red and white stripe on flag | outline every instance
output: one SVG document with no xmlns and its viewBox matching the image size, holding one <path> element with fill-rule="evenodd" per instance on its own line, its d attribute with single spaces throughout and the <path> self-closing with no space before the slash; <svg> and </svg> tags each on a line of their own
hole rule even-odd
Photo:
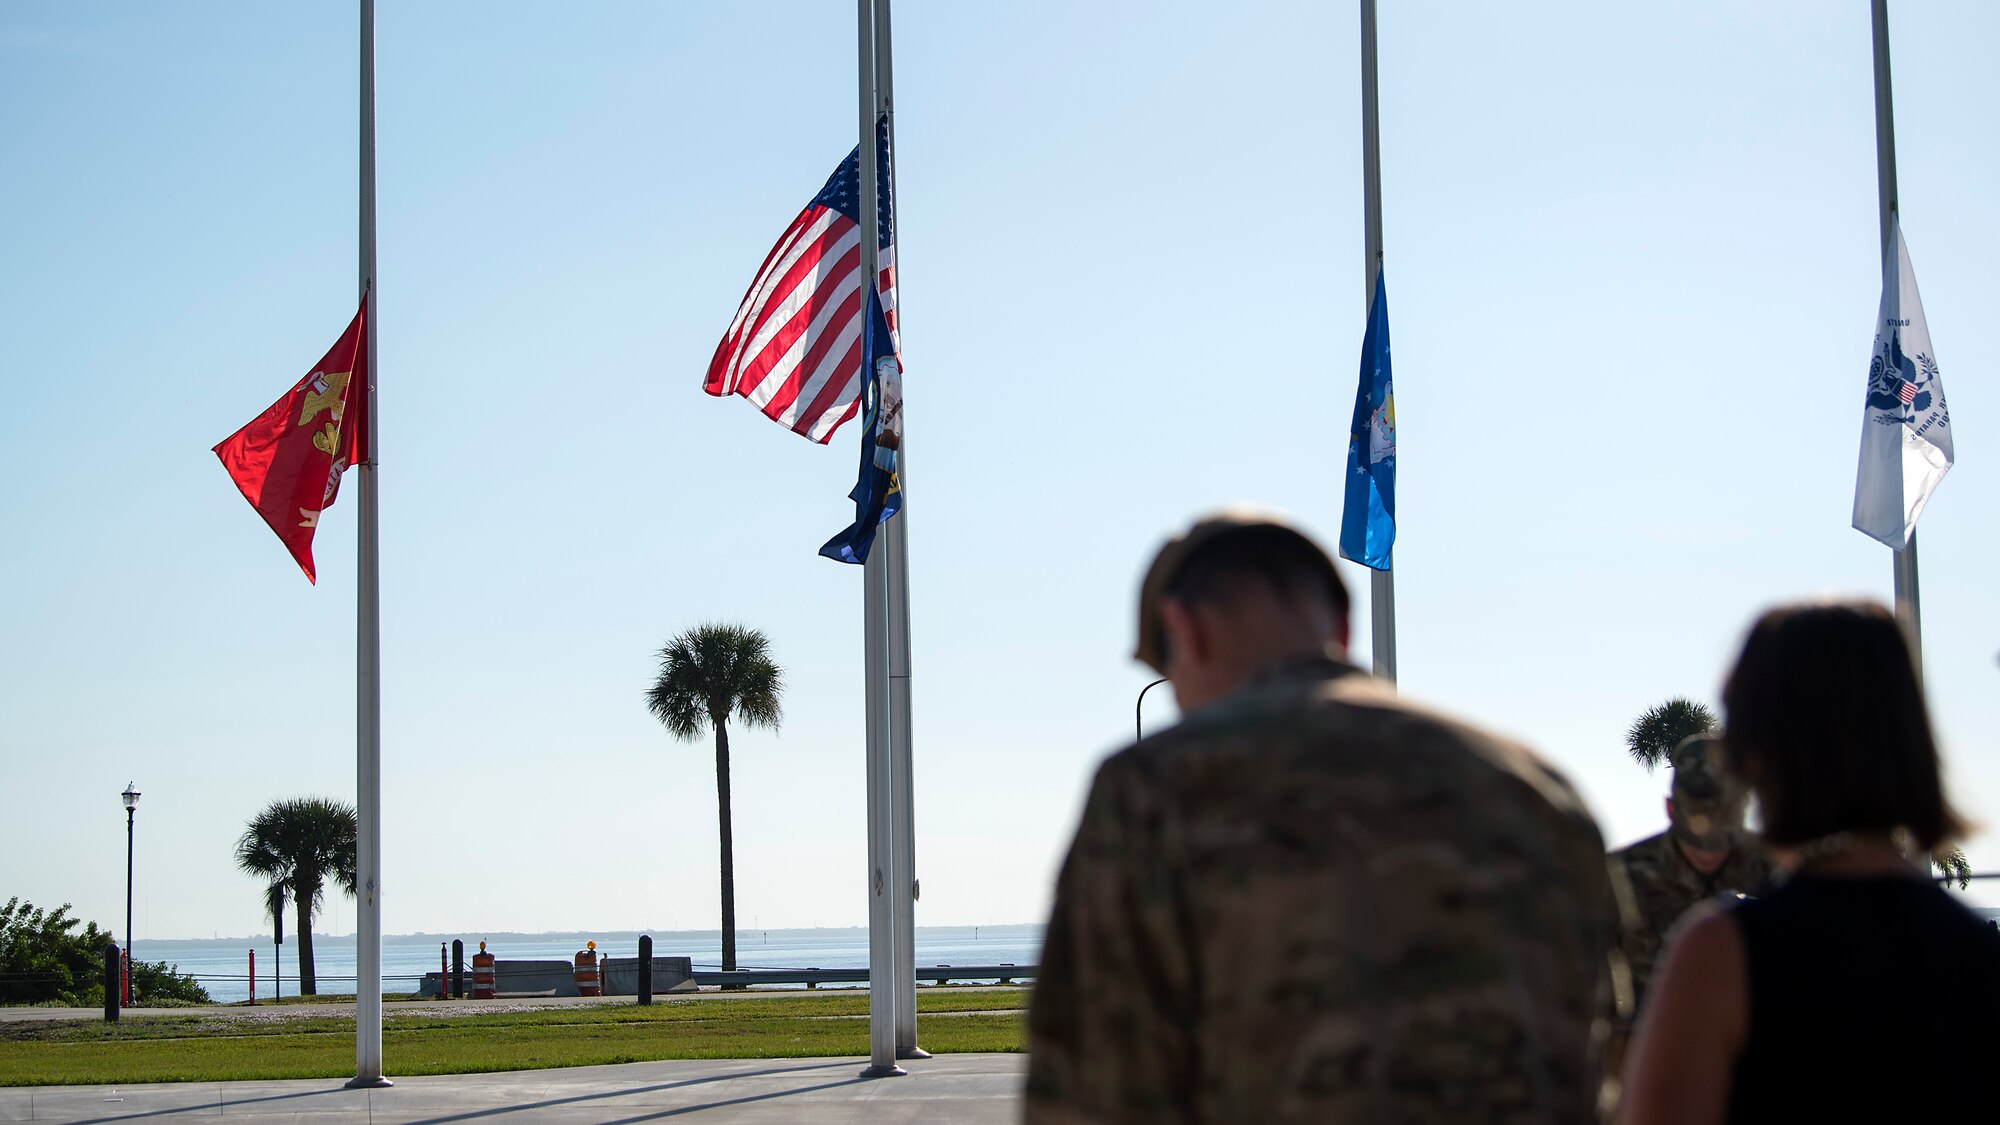
<svg viewBox="0 0 2000 1125">
<path fill-rule="evenodd" d="M 863 328 L 868 315 L 861 276 L 859 150 L 857 145 L 770 251 L 745 295 L 707 370 L 703 390 L 714 396 L 741 394 L 769 418 L 816 442 L 826 443 L 838 427 L 859 412 L 864 382 Z M 877 124 L 876 149 L 878 173 L 878 292 L 893 351 L 900 355 L 896 295 L 892 162 L 886 117 Z"/>
<path fill-rule="evenodd" d="M 710 395 L 738 394 L 750 400 L 765 416 L 820 444 L 858 411 L 861 387 L 863 305 L 858 223 L 817 201 L 796 218 L 766 258 L 711 360 L 703 388 Z"/>
</svg>

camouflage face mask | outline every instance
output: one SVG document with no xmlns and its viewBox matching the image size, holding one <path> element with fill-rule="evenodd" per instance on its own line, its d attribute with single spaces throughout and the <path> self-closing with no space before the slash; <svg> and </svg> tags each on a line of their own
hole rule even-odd
<svg viewBox="0 0 2000 1125">
<path fill-rule="evenodd" d="M 1748 796 L 1746 788 L 1722 768 L 1719 743 L 1707 736 L 1693 736 L 1676 747 L 1671 756 L 1674 770 L 1672 788 L 1673 807 L 1672 834 L 1684 846 L 1705 851 L 1726 851 L 1735 846 L 1743 835 Z"/>
</svg>

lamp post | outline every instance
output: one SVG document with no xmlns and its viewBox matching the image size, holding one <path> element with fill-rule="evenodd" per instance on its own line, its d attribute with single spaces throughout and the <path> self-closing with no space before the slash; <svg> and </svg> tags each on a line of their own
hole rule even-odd
<svg viewBox="0 0 2000 1125">
<path fill-rule="evenodd" d="M 1135 704 L 1135 740 L 1143 740 L 1143 701 L 1148 691 L 1161 684 L 1167 682 L 1168 677 L 1162 677 L 1151 682 L 1141 689 Z"/>
<path fill-rule="evenodd" d="M 124 1005 L 129 1006 L 131 1002 L 130 969 L 132 937 L 133 836 L 134 828 L 134 816 L 141 794 L 130 781 L 121 795 L 128 816 L 128 852 L 126 898 L 125 963 L 121 988 Z"/>
</svg>

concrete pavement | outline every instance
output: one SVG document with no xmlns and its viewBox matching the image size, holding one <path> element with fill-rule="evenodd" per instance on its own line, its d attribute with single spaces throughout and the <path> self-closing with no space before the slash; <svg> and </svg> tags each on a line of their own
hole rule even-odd
<svg viewBox="0 0 2000 1125">
<path fill-rule="evenodd" d="M 957 1054 L 910 1062 L 907 1077 L 861 1079 L 867 1059 L 675 1060 L 553 1070 L 398 1078 L 391 1090 L 347 1090 L 335 1079 L 256 1082 L 0 1088 L 0 1122 L 62 1122 L 78 1125 L 134 1120 L 167 1122 L 218 1117 L 248 1125 L 285 1122 L 303 1125 L 427 1125 L 548 1122 L 558 1125 L 622 1125 L 676 1118 L 752 1123 L 837 1122 L 865 1125 L 996 1125 L 1017 1120 L 1026 1056 L 1003 1054 Z"/>
</svg>

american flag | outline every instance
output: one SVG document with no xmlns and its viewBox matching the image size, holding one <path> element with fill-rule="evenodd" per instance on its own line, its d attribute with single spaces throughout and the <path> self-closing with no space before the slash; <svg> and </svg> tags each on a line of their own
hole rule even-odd
<svg viewBox="0 0 2000 1125">
<path fill-rule="evenodd" d="M 864 377 L 862 291 L 859 210 L 858 144 L 770 251 L 713 356 L 703 386 L 709 395 L 741 394 L 768 417 L 822 445 L 859 410 Z M 878 289 L 894 351 L 897 338 L 892 172 L 886 117 L 877 129 L 879 247 Z"/>
</svg>

